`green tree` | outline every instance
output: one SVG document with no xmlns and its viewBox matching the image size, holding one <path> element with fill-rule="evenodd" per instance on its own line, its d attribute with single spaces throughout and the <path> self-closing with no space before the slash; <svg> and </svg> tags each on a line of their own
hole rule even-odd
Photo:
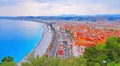
<svg viewBox="0 0 120 66">
<path fill-rule="evenodd" d="M 115 62 L 110 62 L 112 63 L 108 63 L 107 66 L 115 66 Z"/>
<path fill-rule="evenodd" d="M 100 64 L 99 63 L 95 63 L 95 66 L 100 66 Z"/>
<path fill-rule="evenodd" d="M 17 64 L 14 62 L 2 62 L 4 63 L 0 64 L 0 66 L 15 66 Z"/>
<path fill-rule="evenodd" d="M 120 45 L 120 37 L 116 38 L 118 39 L 117 41 Z"/>
<path fill-rule="evenodd" d="M 106 48 L 109 49 L 113 49 L 118 45 L 117 40 L 117 38 L 115 37 L 111 37 L 107 39 L 106 42 Z"/>
<path fill-rule="evenodd" d="M 102 50 L 100 51 L 106 50 L 106 44 L 99 44 L 96 46 L 96 50 Z"/>
<path fill-rule="evenodd" d="M 9 56 L 5 57 L 2 59 L 2 62 L 13 62 L 13 57 Z"/>
</svg>

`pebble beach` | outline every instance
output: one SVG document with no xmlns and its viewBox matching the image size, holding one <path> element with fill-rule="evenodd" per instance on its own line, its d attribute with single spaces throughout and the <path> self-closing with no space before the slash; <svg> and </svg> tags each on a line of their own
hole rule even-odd
<svg viewBox="0 0 120 66">
<path fill-rule="evenodd" d="M 47 49 L 52 39 L 52 32 L 49 32 L 50 28 L 47 28 L 49 27 L 45 24 L 43 24 L 44 31 L 42 37 L 42 39 L 38 42 L 37 46 L 33 49 L 31 53 L 30 53 L 26 56 L 19 62 L 18 61 L 18 66 L 21 66 L 19 65 L 23 62 L 28 62 L 28 58 L 30 57 L 30 54 L 34 55 L 34 57 L 40 56 L 39 57 L 43 56 Z"/>
</svg>

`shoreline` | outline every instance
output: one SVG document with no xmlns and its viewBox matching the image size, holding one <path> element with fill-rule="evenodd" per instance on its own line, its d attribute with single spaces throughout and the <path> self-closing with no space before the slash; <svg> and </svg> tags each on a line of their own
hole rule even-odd
<svg viewBox="0 0 120 66">
<path fill-rule="evenodd" d="M 52 40 L 52 34 L 54 33 L 47 31 L 49 30 L 48 25 L 41 23 L 44 24 L 40 27 L 43 27 L 44 31 L 43 32 L 42 37 L 40 41 L 38 43 L 33 49 L 33 51 L 32 49 L 30 53 L 27 54 L 29 55 L 27 55 L 19 62 L 17 64 L 18 66 L 22 65 L 20 64 L 24 62 L 29 62 L 29 60 L 28 60 L 31 55 L 33 55 L 35 57 L 40 56 L 38 57 L 42 57 L 45 53 L 47 50 L 47 49 L 49 46 Z"/>
<path fill-rule="evenodd" d="M 40 57 L 44 55 L 51 42 L 52 38 L 52 32 L 48 32 L 49 29 L 48 29 L 46 24 L 44 24 L 42 25 L 46 27 L 44 27 L 44 31 L 42 37 L 42 38 L 37 45 L 33 51 L 34 58 L 35 57 L 40 56 Z"/>
</svg>

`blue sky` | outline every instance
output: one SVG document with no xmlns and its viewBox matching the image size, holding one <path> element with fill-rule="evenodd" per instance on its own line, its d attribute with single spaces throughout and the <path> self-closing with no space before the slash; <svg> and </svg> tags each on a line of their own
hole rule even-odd
<svg viewBox="0 0 120 66">
<path fill-rule="evenodd" d="M 84 15 L 89 15 L 104 14 L 120 14 L 120 0 L 0 0 L 0 16 L 49 16 L 53 15 L 52 16 L 64 14 L 69 14 Z"/>
</svg>

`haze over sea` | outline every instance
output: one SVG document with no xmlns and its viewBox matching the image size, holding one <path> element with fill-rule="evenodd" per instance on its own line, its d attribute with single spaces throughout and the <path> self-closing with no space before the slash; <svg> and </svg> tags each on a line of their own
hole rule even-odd
<svg viewBox="0 0 120 66">
<path fill-rule="evenodd" d="M 34 22 L 24 21 L 20 21 L 4 20 L 0 20 L 0 61 L 3 57 L 7 56 L 11 56 L 14 57 L 15 62 L 19 62 L 20 60 L 24 58 L 24 56 L 31 52 L 37 44 L 41 39 L 42 38 L 43 28 L 41 26 L 43 25 L 40 23 Z"/>
</svg>

